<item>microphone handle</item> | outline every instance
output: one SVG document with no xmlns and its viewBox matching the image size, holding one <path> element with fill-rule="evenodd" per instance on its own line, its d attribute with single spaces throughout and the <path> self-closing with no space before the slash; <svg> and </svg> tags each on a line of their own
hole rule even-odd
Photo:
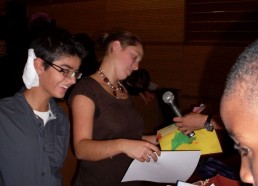
<svg viewBox="0 0 258 186">
<path fill-rule="evenodd" d="M 182 114 L 181 113 L 175 105 L 171 102 L 170 105 L 172 110 L 177 117 L 182 117 Z M 195 132 L 193 131 L 188 134 L 186 135 L 190 138 L 193 137 L 195 134 Z"/>
<path fill-rule="evenodd" d="M 172 110 L 176 116 L 181 117 L 182 117 L 182 114 L 181 113 L 176 106 L 172 103 L 170 105 Z"/>
</svg>

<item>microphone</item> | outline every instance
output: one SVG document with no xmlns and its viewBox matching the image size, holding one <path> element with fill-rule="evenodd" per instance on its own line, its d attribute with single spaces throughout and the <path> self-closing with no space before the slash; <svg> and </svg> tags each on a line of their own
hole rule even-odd
<svg viewBox="0 0 258 186">
<path fill-rule="evenodd" d="M 179 117 L 182 117 L 182 115 L 178 108 L 177 107 L 174 103 L 174 94 L 172 92 L 168 91 L 167 91 L 163 94 L 162 98 L 165 103 L 170 105 L 171 108 L 174 114 Z M 187 134 L 188 137 L 193 137 L 195 134 L 193 130 L 191 133 Z"/>
</svg>

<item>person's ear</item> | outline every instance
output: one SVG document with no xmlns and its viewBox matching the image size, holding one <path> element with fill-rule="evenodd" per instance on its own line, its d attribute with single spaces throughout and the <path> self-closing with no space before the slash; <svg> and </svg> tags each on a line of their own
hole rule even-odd
<svg viewBox="0 0 258 186">
<path fill-rule="evenodd" d="M 45 71 L 43 64 L 45 62 L 41 59 L 39 58 L 35 58 L 37 59 L 34 59 L 34 67 L 38 75 L 39 75 L 44 71 Z"/>
<path fill-rule="evenodd" d="M 114 41 L 112 44 L 112 51 L 116 53 L 116 52 L 120 51 L 122 47 L 120 41 Z"/>
</svg>

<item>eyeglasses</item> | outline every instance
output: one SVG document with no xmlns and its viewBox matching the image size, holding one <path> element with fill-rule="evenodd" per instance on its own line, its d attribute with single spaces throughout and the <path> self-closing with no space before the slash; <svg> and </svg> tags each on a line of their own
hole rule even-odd
<svg viewBox="0 0 258 186">
<path fill-rule="evenodd" d="M 61 67 L 53 63 L 47 61 L 43 59 L 46 63 L 59 72 L 63 74 L 63 76 L 69 78 L 73 77 L 77 79 L 80 79 L 82 77 L 82 73 L 78 71 L 71 71 L 67 69 Z"/>
</svg>

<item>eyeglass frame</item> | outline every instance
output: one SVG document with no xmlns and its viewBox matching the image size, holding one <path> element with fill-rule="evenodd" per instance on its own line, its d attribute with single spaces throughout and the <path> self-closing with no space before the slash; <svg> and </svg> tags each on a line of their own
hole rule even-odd
<svg viewBox="0 0 258 186">
<path fill-rule="evenodd" d="M 76 80 L 77 78 L 77 80 L 81 78 L 83 74 L 84 73 L 82 73 L 78 71 L 72 71 L 68 69 L 66 69 L 60 66 L 50 62 L 44 59 L 42 59 L 44 62 L 53 68 L 57 71 L 63 74 L 63 76 L 68 78 L 75 77 Z M 71 73 L 71 75 L 70 76 L 67 74 Z M 61 69 L 58 69 L 59 67 Z M 78 73 L 78 75 L 75 74 Z M 58 68 L 56 68 L 57 66 Z"/>
</svg>

